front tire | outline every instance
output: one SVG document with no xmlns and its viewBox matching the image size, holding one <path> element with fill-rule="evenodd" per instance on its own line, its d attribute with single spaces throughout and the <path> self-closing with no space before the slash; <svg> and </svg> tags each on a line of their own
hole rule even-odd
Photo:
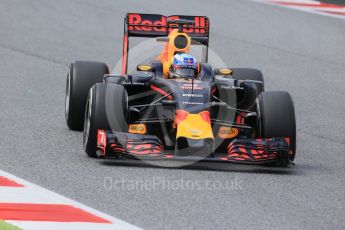
<svg viewBox="0 0 345 230">
<path fill-rule="evenodd" d="M 259 129 L 260 137 L 263 138 L 286 137 L 290 138 L 291 152 L 288 159 L 283 162 L 279 162 L 278 165 L 285 166 L 289 164 L 289 161 L 293 161 L 295 157 L 296 149 L 296 125 L 294 104 L 290 95 L 288 92 L 278 91 L 267 91 L 269 92 L 264 92 L 259 95 L 258 102 L 259 112 L 258 110 L 259 118 Z"/>
<path fill-rule="evenodd" d="M 86 104 L 85 115 L 84 129 L 83 136 L 83 143 L 85 151 L 89 157 L 97 157 L 96 150 L 97 152 L 97 136 L 98 130 L 111 130 L 121 132 L 127 132 L 128 130 L 127 120 L 128 108 L 128 96 L 126 91 L 123 86 L 111 83 L 107 84 L 101 83 L 96 83 L 90 90 Z"/>
<path fill-rule="evenodd" d="M 66 123 L 69 129 L 79 131 L 83 130 L 84 114 L 87 97 L 90 89 L 95 83 L 103 82 L 103 75 L 110 73 L 106 64 L 97 62 L 82 61 L 78 61 L 71 64 L 67 76 L 66 82 L 65 105 L 65 115 Z"/>
<path fill-rule="evenodd" d="M 261 81 L 262 83 L 262 85 L 258 83 L 255 84 L 259 95 L 262 92 L 264 92 L 264 79 L 263 75 L 261 71 L 256 69 L 242 68 L 232 68 L 232 78 L 240 80 L 248 80 Z"/>
</svg>

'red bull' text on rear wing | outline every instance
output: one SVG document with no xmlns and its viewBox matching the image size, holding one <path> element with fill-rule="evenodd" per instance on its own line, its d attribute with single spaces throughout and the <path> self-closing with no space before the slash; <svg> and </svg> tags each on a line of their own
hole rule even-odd
<svg viewBox="0 0 345 230">
<path fill-rule="evenodd" d="M 129 40 L 130 37 L 164 37 L 168 36 L 170 31 L 174 29 L 180 28 L 183 32 L 188 34 L 192 40 L 197 42 L 205 46 L 204 57 L 204 62 L 207 62 L 208 56 L 209 34 L 209 30 L 210 24 L 209 19 L 205 16 L 197 16 L 177 15 L 165 16 L 157 14 L 150 14 L 128 13 L 124 20 L 124 30 L 123 51 L 122 70 L 122 74 L 127 74 L 128 62 Z"/>
</svg>

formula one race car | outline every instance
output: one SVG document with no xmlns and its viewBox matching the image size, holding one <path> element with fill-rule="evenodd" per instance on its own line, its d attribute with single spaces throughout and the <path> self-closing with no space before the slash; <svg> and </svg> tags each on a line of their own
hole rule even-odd
<svg viewBox="0 0 345 230">
<path fill-rule="evenodd" d="M 296 130 L 294 105 L 289 93 L 280 91 L 265 91 L 263 75 L 260 70 L 241 68 L 215 68 L 208 64 L 209 31 L 210 23 L 206 16 L 187 16 L 181 15 L 167 16 L 152 14 L 127 13 L 124 22 L 124 33 L 122 71 L 121 75 L 110 74 L 106 63 L 79 61 L 71 64 L 67 77 L 65 109 L 67 126 L 72 130 L 84 130 L 83 139 L 85 152 L 91 157 L 97 157 L 123 159 L 207 161 L 286 166 L 294 161 L 296 149 Z M 163 43 L 161 53 L 153 60 L 143 63 L 137 63 L 136 69 L 128 74 L 129 37 L 149 37 Z M 194 59 L 188 57 L 183 60 L 185 65 L 179 65 L 174 58 L 179 55 L 185 57 L 189 55 L 190 49 L 194 44 L 204 48 L 201 62 L 194 63 Z M 184 70 L 191 66 L 194 74 L 186 75 L 179 74 L 178 71 Z"/>
</svg>

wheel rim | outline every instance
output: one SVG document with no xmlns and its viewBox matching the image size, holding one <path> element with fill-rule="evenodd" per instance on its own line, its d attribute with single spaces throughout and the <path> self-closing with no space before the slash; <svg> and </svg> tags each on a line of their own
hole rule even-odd
<svg viewBox="0 0 345 230">
<path fill-rule="evenodd" d="M 86 146 L 90 133 L 91 122 L 92 104 L 93 91 L 92 88 L 91 88 L 87 102 L 85 113 L 84 122 L 84 131 L 83 135 L 84 137 L 84 146 Z"/>
<path fill-rule="evenodd" d="M 67 76 L 66 86 L 65 101 L 65 117 L 67 121 L 69 114 L 70 98 L 70 88 L 71 90 L 70 81 L 70 71 Z"/>
<path fill-rule="evenodd" d="M 257 116 L 257 126 L 256 137 L 262 137 L 262 123 L 261 116 L 260 105 L 259 98 L 258 96 L 256 100 Z"/>
</svg>

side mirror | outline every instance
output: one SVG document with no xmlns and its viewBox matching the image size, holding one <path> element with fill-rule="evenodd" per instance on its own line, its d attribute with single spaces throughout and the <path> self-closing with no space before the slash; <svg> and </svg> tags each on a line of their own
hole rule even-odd
<svg viewBox="0 0 345 230">
<path fill-rule="evenodd" d="M 232 75 L 233 72 L 232 69 L 228 68 L 214 68 L 214 74 L 217 75 Z"/>
<path fill-rule="evenodd" d="M 152 65 L 146 64 L 139 64 L 137 67 L 137 71 L 143 71 L 150 72 L 154 72 L 154 67 Z"/>
<path fill-rule="evenodd" d="M 137 82 L 146 83 L 148 82 L 155 77 L 155 74 L 153 72 L 143 71 L 136 71 L 138 72 L 133 72 L 131 76 L 130 74 L 131 80 L 130 78 L 131 83 L 133 81 Z"/>
</svg>

